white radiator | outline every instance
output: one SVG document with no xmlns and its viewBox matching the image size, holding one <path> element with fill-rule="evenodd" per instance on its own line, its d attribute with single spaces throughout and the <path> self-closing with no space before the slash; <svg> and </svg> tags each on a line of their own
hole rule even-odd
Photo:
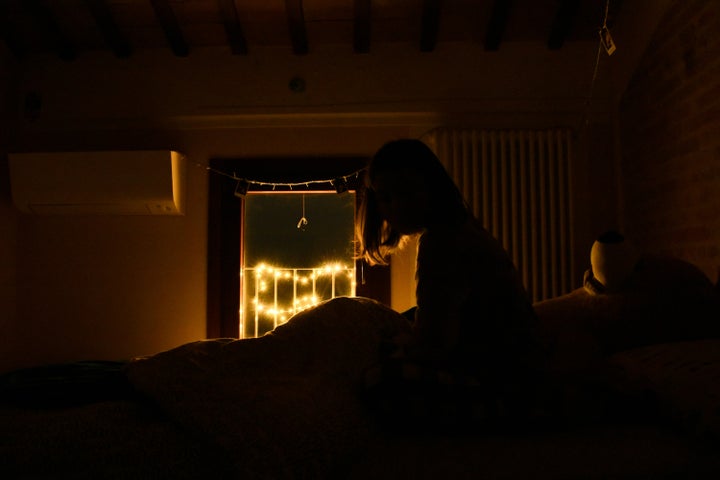
<svg viewBox="0 0 720 480">
<path fill-rule="evenodd" d="M 422 139 L 434 150 L 458 185 L 476 215 L 510 254 L 521 274 L 525 286 L 534 302 L 569 292 L 575 284 L 573 275 L 572 209 L 571 194 L 572 135 L 570 129 L 530 130 L 488 130 L 439 128 L 430 132 Z"/>
</svg>

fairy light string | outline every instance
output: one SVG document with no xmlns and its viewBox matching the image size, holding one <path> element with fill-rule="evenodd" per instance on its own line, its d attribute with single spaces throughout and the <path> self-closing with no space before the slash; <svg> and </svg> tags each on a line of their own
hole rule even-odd
<svg viewBox="0 0 720 480">
<path fill-rule="evenodd" d="M 257 337 L 264 333 L 261 329 L 261 322 L 269 322 L 265 329 L 274 328 L 288 321 L 292 316 L 325 300 L 339 296 L 354 296 L 356 287 L 354 266 L 338 263 L 329 263 L 313 268 L 290 268 L 261 263 L 252 268 L 248 268 L 243 271 L 243 276 L 247 275 L 249 290 L 247 300 L 240 308 L 241 332 L 242 337 L 252 336 Z M 279 295 L 281 289 L 285 294 Z M 330 291 L 326 291 L 329 286 Z"/>
<path fill-rule="evenodd" d="M 236 181 L 235 196 L 242 197 L 255 187 L 261 187 L 257 189 L 264 190 L 271 189 L 272 191 L 281 190 L 286 190 L 293 191 L 294 188 L 300 191 L 304 191 L 311 190 L 310 186 L 317 185 L 322 185 L 326 190 L 329 184 L 337 193 L 343 193 L 349 191 L 351 182 L 358 179 L 365 168 L 360 169 L 346 175 L 337 176 L 332 178 L 318 179 L 311 179 L 303 181 L 293 182 L 271 182 L 246 178 L 239 176 L 235 173 L 231 174 L 208 166 L 206 170 Z"/>
</svg>

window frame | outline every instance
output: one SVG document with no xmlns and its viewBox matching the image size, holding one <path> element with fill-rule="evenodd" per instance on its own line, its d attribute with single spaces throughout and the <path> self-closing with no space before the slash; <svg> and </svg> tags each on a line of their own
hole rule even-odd
<svg viewBox="0 0 720 480">
<path fill-rule="evenodd" d="M 207 310 L 206 338 L 239 338 L 239 312 L 241 296 L 240 272 L 243 247 L 244 198 L 235 194 L 237 178 L 277 184 L 307 182 L 344 177 L 359 171 L 367 164 L 367 157 L 334 156 L 330 157 L 220 158 L 210 158 L 209 163 L 208 188 Z M 370 266 L 356 259 L 356 295 L 375 299 L 390 306 L 390 267 Z M 304 186 L 294 186 L 292 191 L 335 191 L 330 182 L 323 186 L 311 183 Z M 250 182 L 249 191 L 280 191 L 283 186 L 259 185 Z M 362 173 L 348 181 L 349 190 L 354 191 L 357 202 Z"/>
</svg>

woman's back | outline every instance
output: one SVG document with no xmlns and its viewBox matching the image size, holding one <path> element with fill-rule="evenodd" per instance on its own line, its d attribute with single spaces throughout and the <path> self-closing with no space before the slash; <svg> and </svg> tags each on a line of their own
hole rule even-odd
<svg viewBox="0 0 720 480">
<path fill-rule="evenodd" d="M 416 278 L 417 282 L 416 292 L 418 309 L 416 313 L 416 330 L 421 347 L 433 351 L 444 351 L 444 361 L 452 363 L 454 367 L 485 375 L 532 367 L 540 358 L 537 320 L 516 268 L 501 244 L 472 217 L 457 227 L 430 229 L 421 235 L 418 247 Z"/>
</svg>

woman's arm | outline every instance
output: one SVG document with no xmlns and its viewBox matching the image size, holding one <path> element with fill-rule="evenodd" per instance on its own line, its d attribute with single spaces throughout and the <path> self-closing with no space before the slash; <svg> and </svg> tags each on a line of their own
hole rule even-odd
<svg viewBox="0 0 720 480">
<path fill-rule="evenodd" d="M 444 240 L 424 235 L 419 242 L 416 275 L 416 293 L 417 307 L 414 328 L 414 350 L 417 355 L 424 356 L 431 360 L 441 360 L 450 356 L 459 343 L 467 305 L 471 294 L 472 270 L 462 259 L 458 252 L 453 253 L 447 251 L 450 246 Z"/>
</svg>

